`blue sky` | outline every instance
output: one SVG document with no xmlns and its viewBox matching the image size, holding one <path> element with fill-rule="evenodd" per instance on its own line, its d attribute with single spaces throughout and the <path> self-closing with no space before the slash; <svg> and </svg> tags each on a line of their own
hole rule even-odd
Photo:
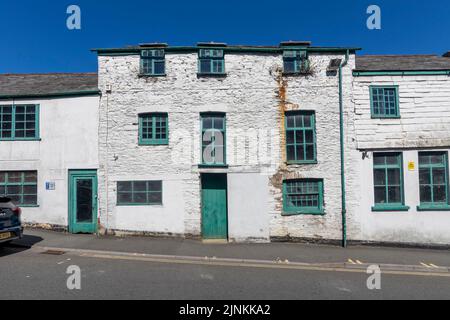
<svg viewBox="0 0 450 320">
<path fill-rule="evenodd" d="M 284 40 L 311 40 L 315 46 L 356 46 L 365 49 L 360 53 L 373 54 L 410 54 L 425 53 L 442 54 L 450 49 L 450 2 L 446 0 L 375 0 L 371 1 L 361 0 L 271 0 L 246 1 L 230 0 L 196 0 L 186 1 L 122 0 L 118 1 L 98 0 L 0 0 L 0 37 L 2 44 L 0 52 L 0 73 L 65 72 L 78 72 L 97 71 L 96 55 L 90 52 L 91 48 L 118 47 L 146 42 L 166 42 L 172 45 L 193 45 L 199 41 L 216 41 L 230 44 L 275 45 Z M 81 7 L 81 30 L 71 31 L 66 28 L 66 9 L 71 3 Z M 367 7 L 372 4 L 380 6 L 382 14 L 382 30 L 367 30 Z"/>
</svg>

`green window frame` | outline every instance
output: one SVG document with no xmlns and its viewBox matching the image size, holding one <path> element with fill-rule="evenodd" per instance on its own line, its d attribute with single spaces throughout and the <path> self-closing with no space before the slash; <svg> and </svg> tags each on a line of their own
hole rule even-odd
<svg viewBox="0 0 450 320">
<path fill-rule="evenodd" d="M 199 75 L 221 75 L 225 74 L 225 69 L 224 50 L 218 49 L 199 49 L 198 70 Z"/>
<path fill-rule="evenodd" d="M 372 118 L 400 118 L 399 99 L 399 86 L 370 86 L 370 92 L 371 114 Z"/>
<path fill-rule="evenodd" d="M 206 113 L 201 115 L 201 138 L 202 152 L 201 157 L 202 161 L 202 165 L 211 166 L 226 166 L 226 116 L 222 113 Z"/>
<path fill-rule="evenodd" d="M 419 177 L 420 199 L 420 203 L 419 210 L 446 210 L 450 209 L 449 202 L 448 173 L 448 152 L 419 152 Z"/>
<path fill-rule="evenodd" d="M 374 195 L 374 205 L 372 209 L 374 211 L 406 211 L 410 208 L 405 206 L 403 167 L 403 156 L 401 152 L 389 153 L 374 153 L 373 158 Z"/>
<path fill-rule="evenodd" d="M 0 141 L 35 140 L 39 139 L 39 105 L 25 104 L 27 105 L 0 105 Z"/>
<path fill-rule="evenodd" d="M 169 134 L 168 113 L 145 113 L 139 115 L 139 145 L 169 145 Z"/>
<path fill-rule="evenodd" d="M 317 215 L 324 215 L 324 186 L 323 179 L 292 179 L 292 180 L 283 180 L 283 214 L 286 215 L 306 214 Z"/>
<path fill-rule="evenodd" d="M 0 196 L 9 197 L 16 204 L 22 206 L 37 206 L 38 176 L 37 171 L 0 171 Z"/>
<path fill-rule="evenodd" d="M 140 74 L 148 76 L 165 76 L 165 49 L 152 49 L 150 50 L 141 50 L 140 69 Z"/>
<path fill-rule="evenodd" d="M 286 112 L 285 117 L 286 139 L 286 158 L 288 164 L 312 164 L 317 163 L 317 150 L 316 135 L 315 112 L 311 111 L 294 111 L 290 112 Z"/>
<path fill-rule="evenodd" d="M 159 205 L 163 205 L 162 187 L 162 181 L 156 180 L 158 181 L 117 181 L 117 206 L 140 206 Z"/>
<path fill-rule="evenodd" d="M 310 66 L 308 54 L 307 50 L 295 50 L 283 50 L 283 74 L 299 74 L 307 72 Z"/>
</svg>

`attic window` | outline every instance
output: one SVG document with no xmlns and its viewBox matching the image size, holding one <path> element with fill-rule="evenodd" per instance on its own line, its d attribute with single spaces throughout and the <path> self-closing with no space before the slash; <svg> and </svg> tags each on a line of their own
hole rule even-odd
<svg viewBox="0 0 450 320">
<path fill-rule="evenodd" d="M 296 74 L 307 73 L 309 66 L 308 52 L 305 50 L 286 50 L 283 52 L 284 72 L 286 74 Z"/>
<path fill-rule="evenodd" d="M 161 76 L 165 75 L 165 53 L 164 49 L 153 49 L 149 50 L 141 50 L 141 58 L 140 73 L 141 75 L 156 76 Z"/>
<path fill-rule="evenodd" d="M 204 75 L 221 75 L 225 73 L 224 50 L 218 49 L 199 49 L 199 62 L 198 66 L 199 70 L 198 69 L 199 74 Z"/>
</svg>

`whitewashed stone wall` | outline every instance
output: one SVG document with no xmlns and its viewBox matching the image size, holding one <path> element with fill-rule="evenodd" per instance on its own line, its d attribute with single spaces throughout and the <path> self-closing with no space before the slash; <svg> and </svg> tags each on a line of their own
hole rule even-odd
<svg viewBox="0 0 450 320">
<path fill-rule="evenodd" d="M 363 149 L 390 148 L 415 148 L 450 145 L 450 76 L 401 76 L 355 77 L 354 86 L 355 120 L 358 148 Z M 371 119 L 370 102 L 370 85 L 399 85 L 400 119 Z"/>
<path fill-rule="evenodd" d="M 223 78 L 197 78 L 197 53 L 166 53 L 166 77 L 150 78 L 139 77 L 139 55 L 117 56 L 99 56 L 99 88 L 103 92 L 100 107 L 100 212 L 102 225 L 109 229 L 152 233 L 201 236 L 200 172 L 229 172 L 229 187 L 238 186 L 241 173 L 243 183 L 260 173 L 265 179 L 255 178 L 252 183 L 265 184 L 253 192 L 242 184 L 240 191 L 229 190 L 229 232 L 231 240 L 240 241 L 250 240 L 267 241 L 271 237 L 284 237 L 330 239 L 341 239 L 341 215 L 338 75 L 327 75 L 326 69 L 331 59 L 345 57 L 341 55 L 311 54 L 310 58 L 315 70 L 313 75 L 306 77 L 281 77 L 282 56 L 274 54 L 226 54 L 225 59 L 227 76 Z M 315 110 L 317 119 L 318 165 L 311 165 L 286 167 L 283 128 L 284 110 Z M 326 215 L 322 217 L 306 216 L 282 217 L 281 180 L 289 177 L 324 178 Z M 226 112 L 227 159 L 230 168 L 223 170 L 199 169 L 200 157 L 200 112 L 217 111 Z M 153 179 L 163 180 L 163 205 L 159 207 L 116 207 L 116 181 Z M 144 112 L 167 112 L 169 116 L 169 146 L 138 146 L 138 114 Z M 344 96 L 346 115 L 346 129 L 350 135 L 353 128 L 350 124 L 353 108 L 351 99 L 352 77 L 351 72 L 356 60 L 351 56 L 348 66 L 344 70 Z M 261 202 L 252 212 L 248 205 L 241 205 L 243 191 L 249 203 Z M 256 227 L 243 218 L 246 214 L 260 220 Z M 355 150 L 353 139 L 347 139 L 347 150 Z M 349 211 L 349 220 L 353 220 L 354 212 Z M 108 85 L 113 89 L 111 93 L 105 92 Z M 348 174 L 352 176 L 351 165 Z"/>
</svg>

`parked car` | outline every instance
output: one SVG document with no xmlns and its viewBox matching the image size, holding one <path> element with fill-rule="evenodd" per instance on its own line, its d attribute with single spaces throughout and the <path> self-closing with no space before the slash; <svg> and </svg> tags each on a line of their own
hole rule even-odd
<svg viewBox="0 0 450 320">
<path fill-rule="evenodd" d="M 10 198 L 0 197 L 0 244 L 8 243 L 14 240 L 22 238 L 23 232 L 23 228 L 21 224 L 21 209 L 12 202 Z"/>
</svg>

